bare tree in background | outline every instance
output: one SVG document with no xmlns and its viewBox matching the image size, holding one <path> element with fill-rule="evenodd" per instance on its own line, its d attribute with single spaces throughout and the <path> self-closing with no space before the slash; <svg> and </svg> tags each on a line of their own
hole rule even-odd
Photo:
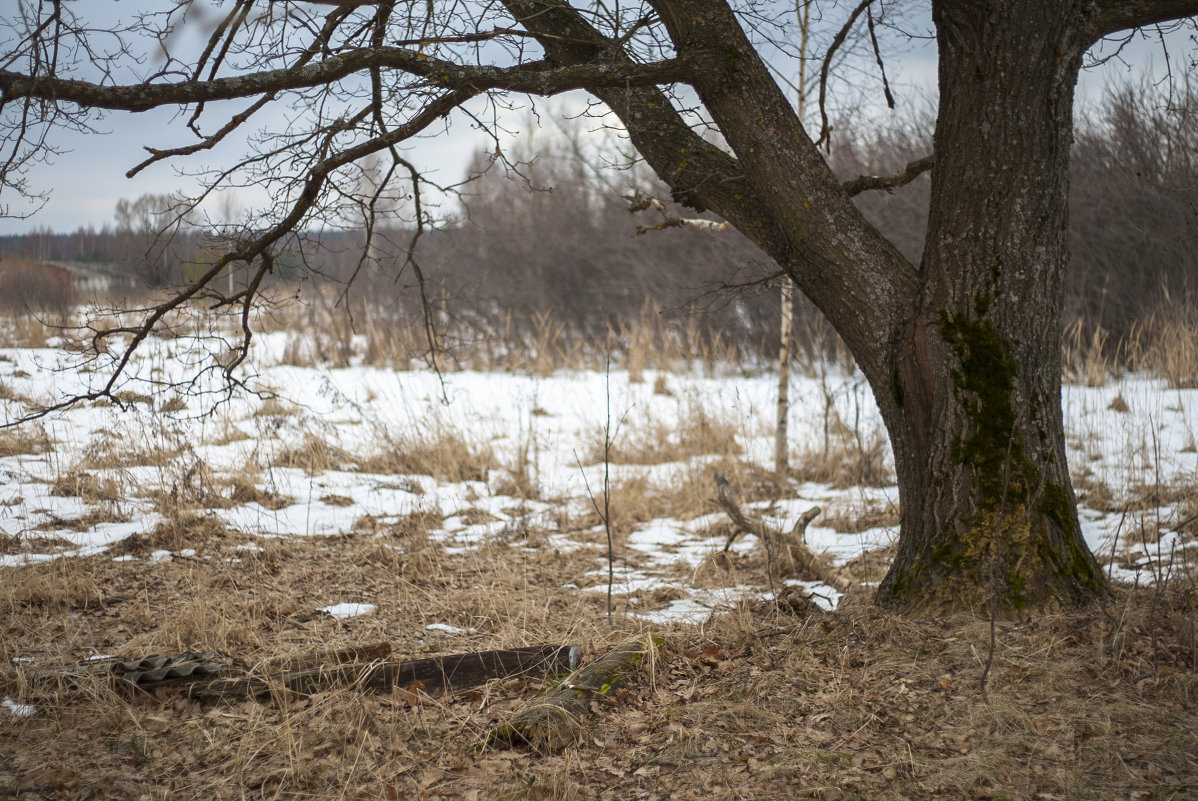
<svg viewBox="0 0 1198 801">
<path fill-rule="evenodd" d="M 423 229 L 426 182 L 398 150 L 407 141 L 436 131 L 456 112 L 485 128 L 497 123 L 507 93 L 546 96 L 582 88 L 606 104 L 645 161 L 685 206 L 715 212 L 778 263 L 836 327 L 869 383 L 892 439 L 903 517 L 896 558 L 876 597 L 886 605 L 933 610 L 996 605 L 1001 612 L 1083 603 L 1105 592 L 1105 580 L 1082 538 L 1067 468 L 1060 400 L 1060 310 L 1067 251 L 1067 199 L 1074 88 L 1086 51 L 1105 35 L 1198 15 L 1198 0 L 930 0 L 940 63 L 934 151 L 895 175 L 837 181 L 816 145 L 828 131 L 805 128 L 760 51 L 782 37 L 768 6 L 711 0 L 649 0 L 613 6 L 557 0 L 502 0 L 494 4 L 353 0 L 306 2 L 235 0 L 196 56 L 172 57 L 172 33 L 187 23 L 194 4 L 179 0 L 165 10 L 98 32 L 75 3 L 21 1 L 0 61 L 3 163 L 0 184 L 6 193 L 28 191 L 25 176 L 50 144 L 53 127 L 88 127 L 96 112 L 175 108 L 196 138 L 188 145 L 154 148 L 131 172 L 205 153 L 235 134 L 253 130 L 265 108 L 289 107 L 290 123 L 254 136 L 246 156 L 209 174 L 209 185 L 257 186 L 281 200 L 257 219 L 255 231 L 179 293 L 126 331 L 134 348 L 168 313 L 199 298 L 249 309 L 278 249 L 299 230 L 340 217 L 355 165 L 377 153 L 388 165 L 383 185 L 409 184 L 417 233 Z M 864 219 L 850 198 L 857 192 L 898 187 L 934 165 L 926 244 L 916 265 Z M 213 283 L 233 260 L 251 265 L 245 287 L 229 297 Z M 161 68 L 146 77 L 128 59 L 143 53 L 145 39 L 168 54 Z M 862 0 L 844 27 L 874 24 L 885 8 Z"/>
<path fill-rule="evenodd" d="M 779 349 L 777 367 L 778 389 L 775 439 L 775 472 L 784 476 L 789 470 L 788 442 L 789 393 L 792 334 L 794 315 L 794 284 L 787 276 L 781 281 L 780 302 Z M 808 91 L 807 67 L 809 52 L 811 2 L 800 1 L 795 8 L 799 26 L 799 42 L 798 53 L 799 65 L 796 92 L 796 115 L 800 125 L 804 121 Z"/>
</svg>

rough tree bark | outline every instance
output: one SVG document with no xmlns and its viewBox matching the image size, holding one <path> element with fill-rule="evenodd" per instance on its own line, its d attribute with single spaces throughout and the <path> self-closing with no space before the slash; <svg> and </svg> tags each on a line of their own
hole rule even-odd
<svg viewBox="0 0 1198 801">
<path fill-rule="evenodd" d="M 943 2 L 934 7 L 940 53 L 940 97 L 927 245 L 920 271 L 920 289 L 893 360 L 891 386 L 875 388 L 890 430 L 900 482 L 903 536 L 894 565 L 878 591 L 882 602 L 940 608 L 997 602 L 1004 612 L 1056 603 L 1077 604 L 1104 591 L 1105 579 L 1082 539 L 1067 468 L 1061 412 L 1060 315 L 1061 282 L 1067 260 L 1067 194 L 1073 91 L 1088 37 L 1080 24 L 1085 3 L 1028 0 L 989 8 Z"/>
</svg>

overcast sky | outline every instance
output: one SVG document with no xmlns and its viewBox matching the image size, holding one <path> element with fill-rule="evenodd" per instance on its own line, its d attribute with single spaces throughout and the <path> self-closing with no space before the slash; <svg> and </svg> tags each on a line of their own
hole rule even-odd
<svg viewBox="0 0 1198 801">
<path fill-rule="evenodd" d="M 137 114 L 113 113 L 96 123 L 102 134 L 85 135 L 60 131 L 51 142 L 68 151 L 30 172 L 34 187 L 51 192 L 51 198 L 37 214 L 27 219 L 0 219 L 0 234 L 24 233 L 36 227 L 68 232 L 83 226 L 101 227 L 112 222 L 114 206 L 119 198 L 135 198 L 146 193 L 165 193 L 194 186 L 194 181 L 178 173 L 179 167 L 194 169 L 203 165 L 217 165 L 235 155 L 238 148 L 215 149 L 190 162 L 159 163 L 131 179 L 125 177 L 126 170 L 144 159 L 146 146 L 159 148 L 193 141 L 176 111 L 160 110 Z M 492 148 L 488 138 L 460 121 L 444 134 L 417 142 L 407 156 L 440 183 L 451 183 L 463 177 L 472 154 L 481 147 Z M 1079 90 L 1079 105 L 1097 102 L 1106 86 L 1135 78 L 1143 72 L 1163 72 L 1163 58 L 1159 45 L 1145 39 L 1133 43 L 1123 54 L 1123 58 L 1084 73 Z M 900 103 L 921 103 L 935 92 L 935 47 L 929 43 L 908 45 L 886 65 Z M 1170 55 L 1174 68 L 1198 60 L 1198 47 L 1188 33 L 1170 41 Z M 5 198 L 15 212 L 25 208 L 19 198 Z M 583 97 L 547 102 L 581 106 Z M 1 9 L 14 0 L 0 0 Z M 261 200 L 246 196 L 242 202 Z"/>
</svg>

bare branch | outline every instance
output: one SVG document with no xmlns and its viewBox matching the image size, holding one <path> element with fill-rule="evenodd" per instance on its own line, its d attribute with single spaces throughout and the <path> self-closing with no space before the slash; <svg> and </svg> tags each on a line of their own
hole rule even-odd
<svg viewBox="0 0 1198 801">
<path fill-rule="evenodd" d="M 0 89 L 6 99 L 27 98 L 74 103 L 83 107 L 133 111 L 143 111 L 162 106 L 244 98 L 268 93 L 323 86 L 370 69 L 397 69 L 427 80 L 426 86 L 469 89 L 474 93 L 492 90 L 501 90 L 551 95 L 571 90 L 607 86 L 647 86 L 686 82 L 692 71 L 686 59 L 671 59 L 650 64 L 624 63 L 596 63 L 558 67 L 547 61 L 536 61 L 512 67 L 468 66 L 430 57 L 416 51 L 394 48 L 359 48 L 313 64 L 230 77 L 168 84 L 103 85 L 86 81 L 27 75 L 0 70 Z"/>
<path fill-rule="evenodd" d="M 688 227 L 703 230 L 718 232 L 732 230 L 734 226 L 727 220 L 719 222 L 697 218 L 681 218 L 670 212 L 663 202 L 656 198 L 648 197 L 642 197 L 637 194 L 629 198 L 631 204 L 629 208 L 629 212 L 636 212 L 651 208 L 657 210 L 663 217 L 663 222 L 650 226 L 638 226 L 634 235 L 639 236 L 654 230 L 662 230 L 674 227 Z"/>
<path fill-rule="evenodd" d="M 826 110 L 826 95 L 828 76 L 834 55 L 844 43 L 857 19 L 869 6 L 874 0 L 862 0 L 851 13 L 849 17 L 833 39 L 823 60 L 821 67 L 819 83 L 819 98 L 818 103 L 821 121 L 819 135 L 815 141 L 817 147 L 825 142 L 830 132 Z"/>
<path fill-rule="evenodd" d="M 847 591 L 853 584 L 838 571 L 826 565 L 820 557 L 809 549 L 803 542 L 805 532 L 811 521 L 821 513 L 821 508 L 816 505 L 802 514 L 789 532 L 784 532 L 771 526 L 762 520 L 748 517 L 741 509 L 726 476 L 720 471 L 713 476 L 717 487 L 716 503 L 727 513 L 735 528 L 727 540 L 724 551 L 728 550 L 739 533 L 751 534 L 758 537 L 767 549 L 771 542 L 783 546 L 789 567 L 797 572 L 808 572 L 817 579 L 841 592 Z"/>
<path fill-rule="evenodd" d="M 851 197 L 865 191 L 880 190 L 893 190 L 906 185 L 923 173 L 930 170 L 934 167 L 935 158 L 934 154 L 909 162 L 901 172 L 887 176 L 861 176 L 843 183 L 844 190 Z"/>
<path fill-rule="evenodd" d="M 1092 41 L 1117 32 L 1134 28 L 1160 24 L 1198 15 L 1198 0 L 1095 0 L 1092 5 L 1098 9 L 1089 26 L 1089 31 Z"/>
</svg>

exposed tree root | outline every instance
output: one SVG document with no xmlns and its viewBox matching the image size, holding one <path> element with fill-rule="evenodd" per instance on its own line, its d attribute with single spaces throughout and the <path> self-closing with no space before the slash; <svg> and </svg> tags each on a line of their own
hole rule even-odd
<svg viewBox="0 0 1198 801">
<path fill-rule="evenodd" d="M 487 744 L 528 744 L 541 751 L 559 751 L 575 742 L 585 720 L 593 711 L 592 704 L 609 696 L 611 692 L 629 680 L 652 653 L 666 641 L 658 635 L 645 635 L 626 642 L 568 677 L 552 691 L 525 707 L 509 722 L 492 731 L 487 738 Z"/>
</svg>

